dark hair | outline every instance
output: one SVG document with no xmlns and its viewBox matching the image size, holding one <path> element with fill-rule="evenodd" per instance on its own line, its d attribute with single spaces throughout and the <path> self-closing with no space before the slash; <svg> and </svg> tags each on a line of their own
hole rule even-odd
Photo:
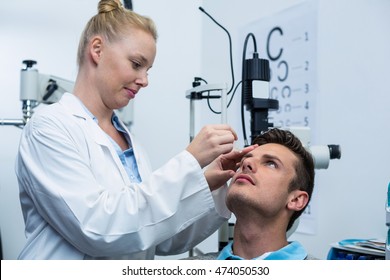
<svg viewBox="0 0 390 280">
<path fill-rule="evenodd" d="M 280 129 L 274 128 L 260 135 L 254 139 L 252 144 L 257 144 L 260 146 L 265 144 L 272 143 L 279 144 L 284 146 L 293 152 L 299 159 L 295 167 L 296 172 L 295 176 L 292 180 L 289 185 L 289 191 L 297 190 L 298 189 L 307 192 L 309 197 L 309 200 L 306 206 L 301 210 L 294 213 L 293 214 L 289 222 L 287 227 L 287 231 L 291 228 L 296 219 L 301 215 L 306 208 L 311 198 L 314 186 L 315 173 L 314 168 L 314 161 L 311 153 L 306 150 L 299 138 L 289 131 Z"/>
</svg>

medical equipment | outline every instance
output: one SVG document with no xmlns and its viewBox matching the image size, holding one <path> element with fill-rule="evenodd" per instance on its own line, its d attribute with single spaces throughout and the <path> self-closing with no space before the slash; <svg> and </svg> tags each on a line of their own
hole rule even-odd
<svg viewBox="0 0 390 280">
<path fill-rule="evenodd" d="M 277 110 L 279 106 L 278 100 L 269 98 L 269 92 L 270 70 L 268 60 L 258 58 L 255 36 L 250 32 L 245 39 L 242 66 L 242 106 L 241 110 L 242 114 L 242 122 L 244 137 L 244 143 L 248 146 L 245 130 L 245 124 L 243 110 L 244 104 L 251 115 L 251 138 L 252 140 L 274 126 L 269 120 L 268 116 L 269 110 Z M 313 157 L 316 169 L 324 169 L 328 168 L 330 159 L 341 159 L 341 150 L 340 146 L 335 144 L 318 146 L 312 146 L 310 139 L 310 127 L 287 127 L 282 129 L 290 130 L 299 138 L 306 149 L 310 151 Z M 253 38 L 254 48 L 253 58 L 246 60 L 246 49 L 249 38 Z"/>
<path fill-rule="evenodd" d="M 250 110 L 251 118 L 250 125 L 252 142 L 255 138 L 263 132 L 267 130 L 274 125 L 268 121 L 268 114 L 269 110 L 277 110 L 279 106 L 278 100 L 272 99 L 269 98 L 269 84 L 270 78 L 269 61 L 265 59 L 260 59 L 257 52 L 257 46 L 255 36 L 250 32 L 246 37 L 244 44 L 242 62 L 242 96 L 241 111 L 244 140 L 244 145 L 248 145 L 246 134 L 244 112 L 243 113 L 244 104 L 249 112 Z M 249 38 L 253 38 L 254 48 L 253 58 L 249 59 L 246 59 L 246 51 Z"/>
<path fill-rule="evenodd" d="M 197 100 L 215 98 L 221 98 L 221 123 L 226 124 L 227 122 L 227 101 L 226 84 L 211 84 L 201 85 L 195 80 L 193 84 L 194 87 L 186 91 L 186 98 L 190 99 L 190 142 L 192 141 L 195 135 L 195 121 L 194 117 L 195 113 L 195 101 Z M 205 92 L 209 93 L 214 91 L 219 91 L 221 95 L 204 95 Z"/>
<path fill-rule="evenodd" d="M 33 66 L 38 63 L 33 60 L 24 60 L 23 63 L 26 66 L 21 70 L 20 83 L 20 99 L 22 102 L 23 119 L 4 119 L 0 120 L 0 125 L 12 125 L 20 127 L 24 126 L 32 116 L 36 107 L 42 103 L 49 104 L 58 100 L 60 96 L 66 91 L 72 91 L 73 87 L 73 83 L 67 80 L 54 76 L 41 74 Z"/>
<path fill-rule="evenodd" d="M 73 92 L 74 82 L 55 76 L 46 74 L 42 74 L 33 66 L 37 64 L 37 62 L 33 60 L 23 60 L 24 67 L 21 71 L 20 82 L 20 94 L 19 98 L 22 103 L 22 107 L 23 119 L 0 119 L 0 125 L 12 125 L 18 127 L 23 127 L 29 121 L 38 105 L 42 104 L 46 104 L 46 105 L 57 102 L 65 92 Z M 115 111 L 126 126 L 130 126 L 133 121 L 133 103 L 131 100 L 126 107 L 116 110 Z"/>
<path fill-rule="evenodd" d="M 133 5 L 131 0 L 124 0 L 123 3 L 124 3 L 124 7 L 127 9 L 133 10 Z"/>
</svg>

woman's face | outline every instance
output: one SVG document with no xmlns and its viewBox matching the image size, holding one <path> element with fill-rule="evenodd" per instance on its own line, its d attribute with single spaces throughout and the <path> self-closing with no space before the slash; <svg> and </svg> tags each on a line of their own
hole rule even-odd
<svg viewBox="0 0 390 280">
<path fill-rule="evenodd" d="M 105 40 L 102 41 L 100 57 L 98 58 L 96 66 L 96 81 L 98 85 L 99 94 L 104 105 L 110 109 L 118 109 L 127 105 L 130 100 L 134 98 L 141 88 L 148 86 L 148 70 L 152 67 L 156 53 L 156 43 L 152 35 L 141 30 L 132 29 L 125 33 L 123 37 L 116 41 L 112 42 Z"/>
</svg>

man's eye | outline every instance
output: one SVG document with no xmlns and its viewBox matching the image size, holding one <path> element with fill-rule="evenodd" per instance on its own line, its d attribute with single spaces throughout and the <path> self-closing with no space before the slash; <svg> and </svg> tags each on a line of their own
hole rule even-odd
<svg viewBox="0 0 390 280">
<path fill-rule="evenodd" d="M 273 168 L 277 168 L 278 167 L 276 163 L 273 161 L 267 161 L 266 164 L 267 165 Z"/>
</svg>

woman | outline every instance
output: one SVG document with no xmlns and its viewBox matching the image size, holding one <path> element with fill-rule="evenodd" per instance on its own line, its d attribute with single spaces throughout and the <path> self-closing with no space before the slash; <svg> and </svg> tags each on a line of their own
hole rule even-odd
<svg viewBox="0 0 390 280">
<path fill-rule="evenodd" d="M 119 0 L 101 0 L 98 5 L 98 14 L 90 19 L 81 37 L 78 53 L 79 70 L 73 93 L 65 93 L 59 102 L 41 109 L 33 116 L 24 129 L 17 158 L 16 169 L 20 190 L 20 198 L 26 226 L 27 242 L 20 255 L 19 259 L 153 259 L 156 254 L 175 254 L 187 251 L 215 231 L 231 215 L 224 206 L 225 187 L 219 188 L 234 175 L 236 164 L 251 147 L 240 152 L 232 151 L 237 135 L 228 125 L 210 125 L 202 129 L 187 148 L 159 169 L 152 172 L 146 155 L 132 135 L 114 113 L 114 109 L 123 108 L 144 87 L 148 85 L 147 71 L 152 67 L 155 58 L 157 33 L 154 24 L 150 19 L 123 8 Z M 209 165 L 205 175 L 202 169 Z"/>
</svg>

